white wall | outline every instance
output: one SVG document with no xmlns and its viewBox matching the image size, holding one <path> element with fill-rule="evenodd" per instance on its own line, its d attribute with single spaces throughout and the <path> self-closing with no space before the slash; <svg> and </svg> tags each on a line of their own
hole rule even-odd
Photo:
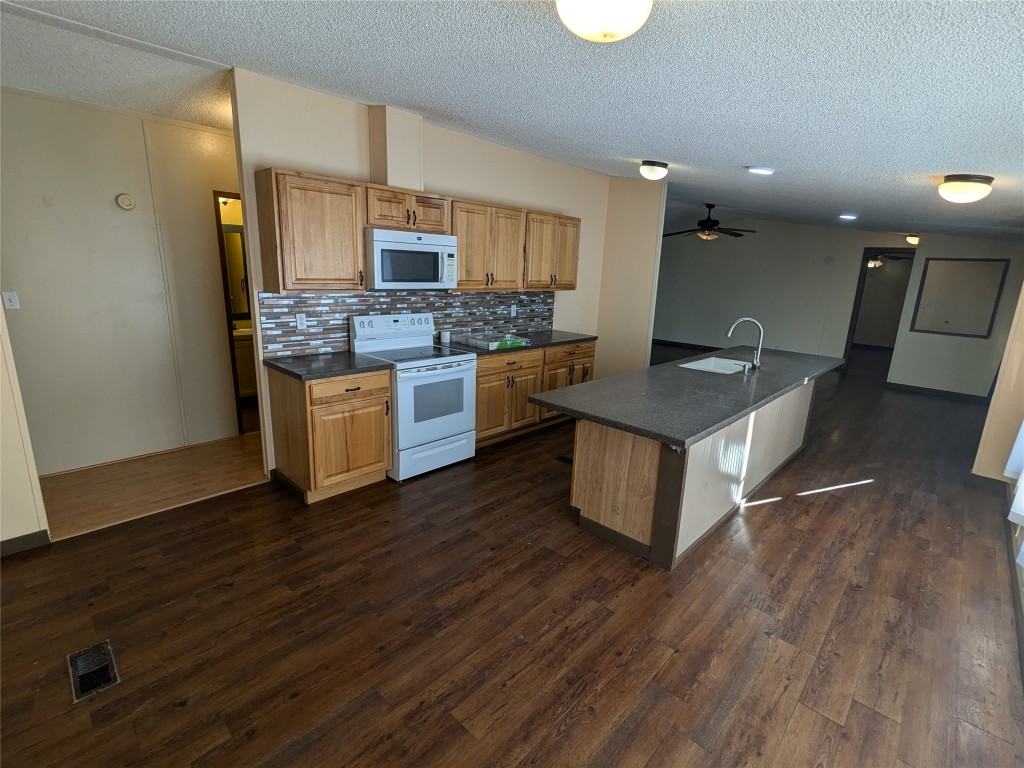
<svg viewBox="0 0 1024 768">
<path fill-rule="evenodd" d="M 753 343 L 757 332 L 748 324 L 738 329 L 732 340 L 725 335 L 732 323 L 741 316 L 754 316 L 765 328 L 765 347 L 843 357 L 863 253 L 865 247 L 906 247 L 905 239 L 899 234 L 848 230 L 756 220 L 728 221 L 729 225 L 758 231 L 737 239 L 721 236 L 710 243 L 694 236 L 665 238 L 662 250 L 653 338 L 716 347 Z"/>
<path fill-rule="evenodd" d="M 605 244 L 605 219 L 608 211 L 609 176 L 544 158 L 424 122 L 422 129 L 423 184 L 425 190 L 466 199 L 529 208 L 581 218 L 579 271 L 576 291 L 558 291 L 555 295 L 554 327 L 560 330 L 596 333 L 598 329 L 598 309 L 601 296 L 602 267 Z"/>
<path fill-rule="evenodd" d="M 37 532 L 48 528 L 38 477 L 13 358 L 11 354 L 5 311 L 0 310 L 0 355 L 2 359 L 2 371 L 0 375 L 0 539 L 7 540 Z"/>
<path fill-rule="evenodd" d="M 901 317 L 899 332 L 888 377 L 890 383 L 979 396 L 987 396 L 1004 351 L 1015 308 L 1015 301 L 1024 280 L 1024 243 L 975 239 L 930 234 L 920 240 Z M 1011 264 L 1001 296 L 991 336 L 987 339 L 971 338 L 912 332 L 910 328 L 924 264 L 927 258 L 1010 258 Z"/>
<path fill-rule="evenodd" d="M 912 259 L 884 259 L 881 267 L 867 269 L 861 303 L 853 343 L 892 348 L 896 341 L 903 307 L 913 263 Z"/>
<path fill-rule="evenodd" d="M 231 382 L 212 206 L 212 182 L 233 191 L 229 137 L 223 133 L 5 89 L 2 93 L 2 288 L 19 292 L 22 308 L 9 314 L 8 321 L 39 473 L 44 474 L 155 452 L 235 433 Z M 124 212 L 114 204 L 114 196 L 123 191 L 135 197 L 136 209 Z M 213 271 L 196 270 L 198 246 L 206 249 Z M 200 329 L 195 348 L 188 347 L 197 325 L 216 317 L 215 330 Z M 216 349 L 217 334 L 223 334 L 222 349 Z"/>
<path fill-rule="evenodd" d="M 649 363 L 654 312 L 654 301 L 659 272 L 665 199 L 667 186 L 666 182 L 654 182 L 641 178 L 614 178 L 609 179 L 609 189 L 599 311 L 599 342 L 595 366 L 600 377 L 628 370 L 644 367 Z"/>
</svg>

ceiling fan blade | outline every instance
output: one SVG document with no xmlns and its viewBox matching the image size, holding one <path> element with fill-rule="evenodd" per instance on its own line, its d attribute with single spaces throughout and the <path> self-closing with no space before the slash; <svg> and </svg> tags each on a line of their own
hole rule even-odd
<svg viewBox="0 0 1024 768">
<path fill-rule="evenodd" d="M 723 234 L 729 236 L 738 238 L 744 236 L 742 233 L 722 228 L 718 228 L 713 231 L 717 234 Z"/>
<path fill-rule="evenodd" d="M 669 237 L 678 235 L 682 235 L 691 234 L 701 230 L 699 229 L 690 229 L 686 230 L 663 234 L 663 237 Z"/>
<path fill-rule="evenodd" d="M 752 230 L 744 229 L 730 227 L 727 229 L 729 229 L 734 232 L 755 233 L 756 233 L 756 230 Z"/>
</svg>

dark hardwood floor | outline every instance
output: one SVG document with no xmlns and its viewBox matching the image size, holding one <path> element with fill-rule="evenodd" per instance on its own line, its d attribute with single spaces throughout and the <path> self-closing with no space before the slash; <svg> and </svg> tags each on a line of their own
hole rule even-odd
<svg viewBox="0 0 1024 768">
<path fill-rule="evenodd" d="M 819 381 L 807 449 L 759 492 L 757 499 L 712 535 L 673 573 L 664 572 L 577 529 L 568 501 L 572 426 L 564 425 L 481 451 L 477 459 L 400 484 L 388 482 L 307 508 L 273 485 L 257 487 L 8 558 L 2 562 L 0 709 L 3 768 L 55 766 L 648 766 L 1010 766 L 1024 754 L 1024 701 L 1017 659 L 1000 486 L 968 474 L 985 410 L 979 404 L 884 389 L 878 377 L 852 371 Z M 111 639 L 124 682 L 73 706 L 63 657 L 103 638 Z M 872 482 L 809 495 L 799 493 L 867 480 Z"/>
</svg>

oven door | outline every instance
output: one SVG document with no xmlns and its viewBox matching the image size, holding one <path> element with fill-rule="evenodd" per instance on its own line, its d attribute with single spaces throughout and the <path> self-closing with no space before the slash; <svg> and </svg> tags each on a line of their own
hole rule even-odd
<svg viewBox="0 0 1024 768">
<path fill-rule="evenodd" d="M 476 410 L 476 361 L 434 364 L 396 372 L 396 441 L 399 451 L 474 430 Z"/>
<path fill-rule="evenodd" d="M 434 289 L 443 288 L 445 283 L 443 247 L 427 244 L 378 241 L 373 242 L 373 251 L 370 284 L 371 289 L 384 290 Z"/>
</svg>

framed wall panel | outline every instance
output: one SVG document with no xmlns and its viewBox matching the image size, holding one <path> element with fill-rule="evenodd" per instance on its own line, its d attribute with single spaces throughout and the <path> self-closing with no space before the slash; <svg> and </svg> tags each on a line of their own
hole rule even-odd
<svg viewBox="0 0 1024 768">
<path fill-rule="evenodd" d="M 991 334 L 1000 297 L 1009 267 L 1009 259 L 975 259 L 929 258 L 925 260 L 910 330 L 914 332 L 981 338 L 988 338 Z"/>
</svg>

